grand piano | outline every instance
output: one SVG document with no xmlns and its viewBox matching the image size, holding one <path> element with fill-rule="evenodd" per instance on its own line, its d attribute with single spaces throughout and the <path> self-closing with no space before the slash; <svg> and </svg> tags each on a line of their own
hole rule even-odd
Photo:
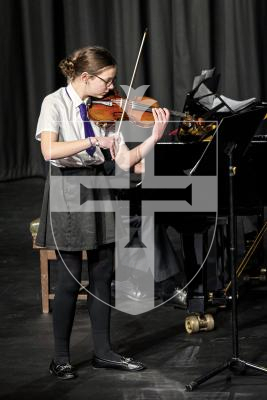
<svg viewBox="0 0 267 400">
<path fill-rule="evenodd" d="M 218 141 L 218 223 L 214 246 L 215 250 L 211 252 L 211 261 L 209 257 L 204 268 L 188 287 L 188 312 L 193 313 L 204 313 L 209 299 L 208 293 L 213 292 L 215 300 L 217 292 L 219 297 L 214 301 L 225 302 L 224 289 L 229 277 L 227 262 L 227 250 L 229 204 L 227 150 L 227 146 L 233 135 L 237 144 L 237 149 L 234 159 L 237 167 L 234 182 L 234 210 L 236 219 L 240 216 L 246 218 L 256 216 L 258 225 L 264 222 L 264 208 L 267 204 L 267 199 L 265 186 L 266 174 L 265 160 L 267 147 L 267 120 L 264 120 L 267 110 L 265 105 L 257 105 L 241 114 L 227 115 L 218 121 L 219 127 L 215 135 L 208 140 L 198 140 L 194 137 L 190 141 L 190 134 L 185 138 L 178 135 L 169 135 L 170 139 L 156 145 L 155 152 L 155 174 L 160 176 L 179 175 L 185 175 L 192 171 L 196 175 L 216 175 L 216 141 Z M 214 229 L 215 217 L 214 213 L 209 214 L 193 213 L 175 213 L 163 213 L 156 216 L 157 221 L 171 226 L 181 233 L 183 237 L 185 260 L 185 273 L 189 282 L 199 267 L 199 251 L 204 257 L 211 240 L 210 230 Z M 203 237 L 201 245 L 196 245 L 196 235 Z M 197 164 L 201 157 L 201 162 Z"/>
</svg>

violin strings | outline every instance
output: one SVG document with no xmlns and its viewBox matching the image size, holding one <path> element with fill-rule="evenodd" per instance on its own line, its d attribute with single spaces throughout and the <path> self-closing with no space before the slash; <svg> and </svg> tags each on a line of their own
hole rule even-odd
<svg viewBox="0 0 267 400">
<path fill-rule="evenodd" d="M 132 108 L 133 109 L 134 109 L 146 112 L 152 112 L 152 106 L 144 105 L 142 103 L 138 103 L 133 101 L 129 101 L 128 104 L 130 104 Z M 169 110 L 171 114 L 181 118 L 181 117 L 185 117 L 185 113 L 182 113 L 177 111 Z M 111 103 L 114 103 L 120 106 L 120 107 L 124 105 L 125 104 L 125 100 L 121 100 L 112 100 Z M 103 104 L 106 102 L 104 101 L 99 102 L 99 103 Z M 110 105 L 110 101 L 107 101 L 108 105 Z M 95 103 L 98 103 L 97 100 Z"/>
<path fill-rule="evenodd" d="M 143 105 L 143 104 L 132 101 L 129 101 L 131 102 L 127 102 L 131 105 L 132 109 L 134 109 L 142 111 L 146 111 L 151 112 L 151 107 L 149 106 Z M 120 105 L 125 103 L 125 99 L 124 101 L 118 100 L 113 100 L 113 103 L 115 103 L 119 105 Z"/>
</svg>

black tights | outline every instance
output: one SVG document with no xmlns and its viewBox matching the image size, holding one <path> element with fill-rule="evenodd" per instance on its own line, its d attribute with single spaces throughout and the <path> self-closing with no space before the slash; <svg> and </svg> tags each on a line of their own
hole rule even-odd
<svg viewBox="0 0 267 400">
<path fill-rule="evenodd" d="M 110 307 L 104 303 L 110 304 L 110 287 L 113 270 L 113 245 L 107 245 L 98 249 L 87 252 L 88 262 L 89 290 L 95 297 L 89 294 L 87 303 L 91 321 L 95 352 L 97 357 L 116 360 L 120 357 L 111 351 L 110 342 Z M 55 345 L 55 360 L 62 363 L 69 362 L 69 346 L 70 338 L 75 312 L 77 297 L 80 285 L 82 270 L 82 252 L 78 251 L 76 252 L 60 251 L 60 255 L 58 255 L 58 277 L 53 308 L 53 318 Z M 60 257 L 64 258 L 64 264 Z M 98 298 L 103 300 L 99 302 Z"/>
</svg>

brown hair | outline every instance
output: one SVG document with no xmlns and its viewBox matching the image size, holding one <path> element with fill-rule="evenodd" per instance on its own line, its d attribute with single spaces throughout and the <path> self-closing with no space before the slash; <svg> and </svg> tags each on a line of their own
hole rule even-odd
<svg viewBox="0 0 267 400">
<path fill-rule="evenodd" d="M 102 47 L 96 46 L 86 47 L 75 51 L 68 57 L 64 59 L 59 63 L 59 67 L 64 76 L 69 80 L 72 80 L 78 76 L 85 72 L 92 75 L 107 67 L 112 66 L 116 66 L 116 61 L 108 50 Z"/>
</svg>

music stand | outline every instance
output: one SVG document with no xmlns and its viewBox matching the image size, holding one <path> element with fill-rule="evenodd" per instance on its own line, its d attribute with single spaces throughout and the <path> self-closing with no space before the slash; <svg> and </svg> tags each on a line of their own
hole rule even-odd
<svg viewBox="0 0 267 400">
<path fill-rule="evenodd" d="M 248 367 L 262 372 L 267 373 L 267 368 L 252 363 L 239 358 L 239 352 L 237 310 L 237 288 L 235 264 L 235 233 L 234 210 L 233 179 L 235 175 L 235 167 L 240 164 L 241 159 L 249 145 L 250 142 L 255 133 L 260 122 L 266 113 L 266 108 L 261 108 L 256 110 L 245 113 L 227 117 L 222 120 L 218 128 L 219 152 L 222 151 L 226 154 L 228 162 L 229 196 L 229 236 L 230 240 L 229 259 L 229 264 L 231 275 L 231 280 L 232 284 L 231 288 L 232 300 L 232 356 L 217 367 L 211 370 L 207 373 L 195 379 L 185 386 L 186 391 L 192 391 L 200 385 L 221 372 L 227 369 L 232 369 L 236 367 Z"/>
</svg>

